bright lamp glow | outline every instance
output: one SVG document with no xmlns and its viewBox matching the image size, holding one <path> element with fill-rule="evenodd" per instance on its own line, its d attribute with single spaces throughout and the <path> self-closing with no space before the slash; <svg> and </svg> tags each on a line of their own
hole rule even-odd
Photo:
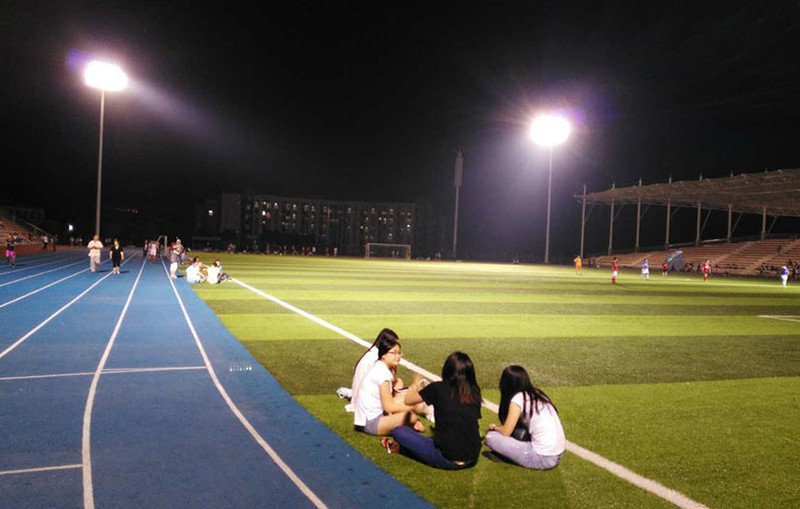
<svg viewBox="0 0 800 509">
<path fill-rule="evenodd" d="M 84 72 L 84 77 L 86 85 L 107 91 L 120 91 L 126 88 L 128 79 L 126 75 L 118 66 L 96 61 L 89 63 Z"/>
<path fill-rule="evenodd" d="M 570 123 L 563 117 L 551 115 L 543 115 L 535 118 L 531 127 L 530 134 L 534 142 L 539 145 L 551 147 L 563 143 L 569 136 L 571 129 Z"/>
</svg>

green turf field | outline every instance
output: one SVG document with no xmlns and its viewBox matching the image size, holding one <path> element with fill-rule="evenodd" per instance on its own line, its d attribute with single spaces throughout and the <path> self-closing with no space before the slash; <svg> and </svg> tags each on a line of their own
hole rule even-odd
<svg viewBox="0 0 800 509">
<path fill-rule="evenodd" d="M 558 405 L 568 440 L 712 508 L 800 507 L 800 404 L 800 285 L 783 289 L 778 281 L 713 278 L 705 284 L 696 276 L 654 274 L 645 282 L 637 274 L 622 272 L 617 286 L 611 286 L 609 271 L 586 270 L 580 277 L 569 267 L 236 255 L 219 255 L 228 274 L 370 342 L 382 327 L 391 327 L 400 335 L 406 359 L 436 374 L 448 353 L 458 348 L 472 356 L 486 399 L 499 402 L 498 375 L 507 364 L 522 364 Z M 438 507 L 673 507 L 663 500 L 568 452 L 555 471 L 535 472 L 481 458 L 476 468 L 459 472 L 438 472 L 401 456 L 385 454 L 376 438 L 352 432 L 352 414 L 346 414 L 334 390 L 350 383 L 353 366 L 363 350 L 361 346 L 230 281 L 219 286 L 199 285 L 195 289 L 227 326 L 296 399 L 361 452 Z M 484 430 L 498 417 L 484 408 L 482 424 Z M 798 315 L 797 321 L 763 318 L 758 315 Z M 411 372 L 402 369 L 400 376 L 410 380 Z"/>
</svg>

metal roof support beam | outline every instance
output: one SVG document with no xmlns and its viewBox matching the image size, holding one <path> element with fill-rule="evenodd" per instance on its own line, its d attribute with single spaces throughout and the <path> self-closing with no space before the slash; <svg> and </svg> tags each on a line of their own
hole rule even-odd
<svg viewBox="0 0 800 509">
<path fill-rule="evenodd" d="M 584 243 L 585 235 L 586 213 L 586 186 L 584 183 L 583 189 L 582 210 L 581 229 L 580 248 L 580 252 L 579 257 L 583 260 L 584 254 Z"/>
<path fill-rule="evenodd" d="M 762 225 L 761 235 L 760 237 L 763 241 L 766 237 L 766 230 L 767 214 L 767 210 L 766 206 L 762 206 Z"/>
<path fill-rule="evenodd" d="M 728 213 L 727 232 L 726 243 L 730 243 L 732 239 L 732 204 L 728 204 Z"/>
<path fill-rule="evenodd" d="M 701 203 L 698 199 L 697 206 L 696 231 L 695 247 L 700 247 L 701 219 Z"/>
<path fill-rule="evenodd" d="M 671 208 L 671 200 L 667 200 L 666 223 L 666 229 L 665 242 L 664 247 L 665 245 L 665 250 L 669 248 L 670 230 Z"/>
<path fill-rule="evenodd" d="M 613 244 L 613 229 L 615 216 L 614 215 L 614 208 L 615 204 L 613 200 L 611 201 L 610 218 L 610 224 L 609 235 L 608 250 L 607 254 L 610 255 L 612 254 Z"/>
<path fill-rule="evenodd" d="M 635 246 L 634 251 L 639 253 L 640 247 L 640 231 L 641 209 L 641 198 L 638 198 L 637 203 L 636 231 L 635 234 Z M 639 187 L 641 188 L 643 180 L 639 179 Z"/>
</svg>

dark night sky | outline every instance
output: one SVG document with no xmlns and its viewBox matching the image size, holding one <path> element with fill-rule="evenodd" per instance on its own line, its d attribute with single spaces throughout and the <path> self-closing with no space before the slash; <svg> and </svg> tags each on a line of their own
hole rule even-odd
<svg viewBox="0 0 800 509">
<path fill-rule="evenodd" d="M 263 4 L 149 1 L 45 2 L 3 0 L 0 21 L 4 163 L 0 199 L 45 207 L 50 218 L 91 225 L 95 190 L 100 93 L 83 86 L 79 61 L 93 54 L 123 65 L 134 84 L 127 92 L 107 96 L 104 166 L 104 206 L 133 206 L 177 219 L 191 217 L 193 202 L 225 190 L 253 189 L 259 192 L 338 199 L 408 201 L 426 199 L 452 215 L 454 149 L 462 146 L 466 155 L 459 245 L 468 250 L 492 248 L 537 253 L 543 249 L 548 153 L 527 140 L 527 126 L 535 111 L 555 107 L 575 121 L 572 138 L 554 153 L 553 252 L 567 256 L 578 250 L 580 208 L 572 197 L 585 182 L 591 191 L 637 183 L 716 176 L 800 166 L 797 135 L 800 118 L 800 6 L 795 2 L 483 2 L 483 7 L 427 2 L 291 2 Z M 604 250 L 608 212 L 597 209 L 590 220 L 589 252 Z M 654 211 L 643 244 L 663 240 L 663 223 Z M 623 231 L 620 245 L 633 243 Z"/>
</svg>

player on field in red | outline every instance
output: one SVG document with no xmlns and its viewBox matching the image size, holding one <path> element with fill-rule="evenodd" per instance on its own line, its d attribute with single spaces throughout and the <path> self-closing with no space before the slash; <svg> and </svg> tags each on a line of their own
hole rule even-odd
<svg viewBox="0 0 800 509">
<path fill-rule="evenodd" d="M 663 261 L 661 266 L 662 270 L 662 276 L 665 277 L 668 275 L 668 271 L 669 269 L 668 265 L 666 261 Z"/>
<path fill-rule="evenodd" d="M 711 271 L 711 267 L 710 260 L 706 260 L 705 262 L 701 263 L 701 270 L 703 274 L 703 280 L 705 283 L 708 279 L 709 275 Z"/>
<path fill-rule="evenodd" d="M 616 281 L 618 273 L 618 268 L 617 257 L 614 257 L 612 261 L 611 267 L 612 269 L 612 284 L 617 284 Z"/>
</svg>

